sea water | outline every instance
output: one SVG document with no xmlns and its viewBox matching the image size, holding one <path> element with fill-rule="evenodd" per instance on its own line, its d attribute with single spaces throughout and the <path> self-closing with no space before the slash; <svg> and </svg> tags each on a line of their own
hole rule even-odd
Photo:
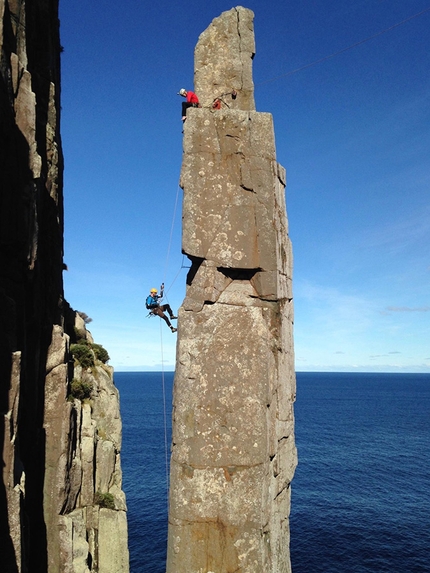
<svg viewBox="0 0 430 573">
<path fill-rule="evenodd" d="M 291 532 L 291 556 L 293 573 L 430 573 L 430 374 L 302 373 L 297 375 L 297 401 L 295 405 L 295 429 L 299 463 L 292 483 Z M 167 529 L 167 470 L 171 431 L 171 402 L 173 373 L 115 373 L 115 382 L 120 392 L 123 433 L 122 457 L 123 485 L 127 498 L 131 573 L 165 573 Z"/>
</svg>

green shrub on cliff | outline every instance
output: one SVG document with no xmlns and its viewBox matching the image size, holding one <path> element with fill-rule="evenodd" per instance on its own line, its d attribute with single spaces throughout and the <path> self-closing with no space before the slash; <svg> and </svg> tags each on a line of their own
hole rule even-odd
<svg viewBox="0 0 430 573">
<path fill-rule="evenodd" d="M 84 368 L 89 368 L 94 366 L 94 354 L 90 347 L 86 344 L 83 344 L 81 340 L 78 344 L 71 344 L 70 351 L 76 361 Z"/>
<path fill-rule="evenodd" d="M 70 391 L 71 389 L 70 395 L 74 398 L 81 400 L 89 399 L 93 390 L 93 385 L 89 382 L 88 382 L 74 378 L 71 382 L 70 387 Z"/>
<path fill-rule="evenodd" d="M 83 320 L 85 324 L 90 324 L 88 323 L 92 322 L 92 318 L 89 317 L 85 312 L 77 311 L 77 313 Z"/>
<path fill-rule="evenodd" d="M 94 366 L 95 362 L 93 361 L 96 359 L 105 364 L 111 359 L 107 351 L 102 345 L 90 342 L 81 338 L 76 343 L 71 345 L 71 352 L 76 360 L 80 363 L 82 367 L 86 368 Z"/>
<path fill-rule="evenodd" d="M 109 354 L 103 346 L 99 344 L 91 343 L 93 344 L 89 344 L 94 352 L 96 358 L 104 364 L 110 360 Z"/>
<path fill-rule="evenodd" d="M 110 493 L 103 493 L 97 492 L 95 495 L 94 502 L 95 504 L 100 506 L 101 507 L 114 510 L 115 508 L 115 503 L 114 496 Z"/>
</svg>

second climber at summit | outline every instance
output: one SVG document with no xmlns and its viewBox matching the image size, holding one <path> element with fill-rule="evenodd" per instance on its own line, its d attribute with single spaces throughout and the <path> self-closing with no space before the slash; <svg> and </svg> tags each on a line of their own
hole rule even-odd
<svg viewBox="0 0 430 573">
<path fill-rule="evenodd" d="M 160 288 L 160 295 L 156 288 L 152 288 L 149 295 L 146 300 L 146 307 L 150 312 L 151 314 L 156 315 L 163 319 L 169 327 L 173 333 L 177 331 L 177 328 L 173 327 L 170 321 L 178 318 L 174 316 L 171 308 L 169 304 L 159 305 L 159 299 L 163 298 L 164 292 L 164 282 Z M 163 313 L 166 311 L 169 315 L 170 319 Z"/>
<path fill-rule="evenodd" d="M 186 119 L 186 112 L 189 107 L 200 107 L 199 100 L 197 96 L 194 92 L 185 90 L 183 87 L 177 94 L 185 98 L 186 98 L 186 102 L 182 102 L 182 121 L 184 122 Z"/>
</svg>

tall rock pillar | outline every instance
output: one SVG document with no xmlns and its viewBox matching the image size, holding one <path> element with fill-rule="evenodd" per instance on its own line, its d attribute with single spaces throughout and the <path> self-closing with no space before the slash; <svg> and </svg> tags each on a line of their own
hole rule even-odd
<svg viewBox="0 0 430 573">
<path fill-rule="evenodd" d="M 184 191 L 182 248 L 192 262 L 187 278 L 186 297 L 179 311 L 177 356 L 174 393 L 167 573 L 285 573 L 290 571 L 289 532 L 290 485 L 296 464 L 293 411 L 295 388 L 292 331 L 293 318 L 291 281 L 292 257 L 287 225 L 284 191 L 286 171 L 276 161 L 272 115 L 255 111 L 251 65 L 254 54 L 253 12 L 239 7 L 222 14 L 201 35 L 195 50 L 195 89 L 203 107 L 189 109 L 184 127 L 184 149 L 181 182 Z"/>
</svg>

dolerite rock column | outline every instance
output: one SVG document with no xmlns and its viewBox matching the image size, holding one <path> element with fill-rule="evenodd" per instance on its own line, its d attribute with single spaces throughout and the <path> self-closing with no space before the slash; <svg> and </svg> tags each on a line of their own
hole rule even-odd
<svg viewBox="0 0 430 573">
<path fill-rule="evenodd" d="M 121 431 L 118 393 L 114 386 L 112 369 L 98 359 L 91 335 L 86 331 L 83 318 L 68 306 L 63 293 L 63 161 L 60 132 L 60 47 L 58 0 L 0 0 L 0 450 L 2 473 L 0 480 L 0 573 L 128 573 L 127 522 L 120 463 Z M 72 344 L 78 342 L 93 356 L 92 362 L 84 367 L 74 355 Z M 76 385 L 88 389 L 86 397 L 73 390 Z"/>
<path fill-rule="evenodd" d="M 217 17 L 199 39 L 195 52 L 195 85 L 203 107 L 189 109 L 184 127 L 184 151 L 181 180 L 184 191 L 182 247 L 192 263 L 187 279 L 186 297 L 179 311 L 177 356 L 174 395 L 167 573 L 282 573 L 290 571 L 289 532 L 290 485 L 296 464 L 293 411 L 295 384 L 292 331 L 293 317 L 291 280 L 292 258 L 285 208 L 285 171 L 276 161 L 272 115 L 254 111 L 251 64 L 254 53 L 253 13 L 243 8 L 235 8 Z M 222 91 L 221 109 L 214 109 L 211 103 Z"/>
</svg>

